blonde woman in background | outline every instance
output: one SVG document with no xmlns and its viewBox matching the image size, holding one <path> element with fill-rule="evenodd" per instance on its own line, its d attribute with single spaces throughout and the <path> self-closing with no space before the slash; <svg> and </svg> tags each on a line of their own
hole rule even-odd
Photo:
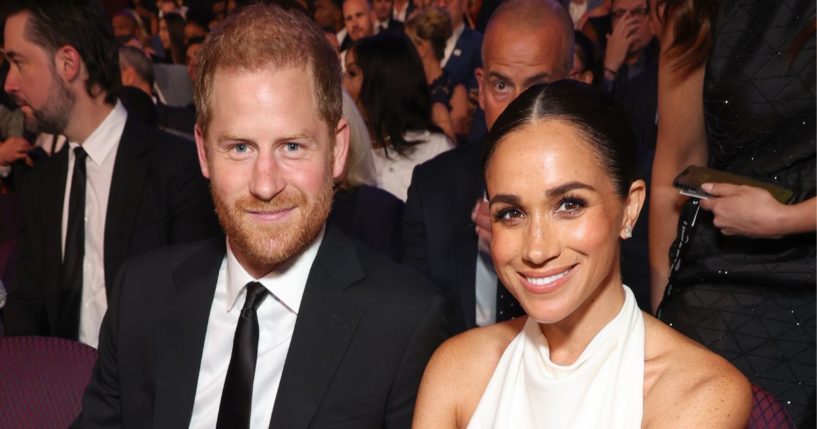
<svg viewBox="0 0 817 429">
<path fill-rule="evenodd" d="M 459 136 L 464 138 L 469 132 L 470 122 L 468 116 L 468 102 L 467 91 L 464 85 L 454 83 L 441 64 L 445 52 L 446 42 L 452 33 L 451 19 L 446 11 L 436 7 L 430 6 L 414 15 L 406 24 L 406 32 L 416 49 L 421 60 L 430 91 L 432 103 L 432 118 L 437 125 L 441 127 L 453 141 Z"/>
</svg>

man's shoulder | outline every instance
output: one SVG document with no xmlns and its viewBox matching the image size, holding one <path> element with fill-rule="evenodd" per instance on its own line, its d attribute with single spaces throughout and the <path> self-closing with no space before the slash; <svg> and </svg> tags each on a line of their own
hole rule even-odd
<svg viewBox="0 0 817 429">
<path fill-rule="evenodd" d="M 483 34 L 478 31 L 466 26 L 458 42 L 460 42 L 466 47 L 476 47 L 477 49 L 481 48 L 483 40 Z"/>
<path fill-rule="evenodd" d="M 430 279 L 415 269 L 397 262 L 382 253 L 374 251 L 364 243 L 349 237 L 340 231 L 343 235 L 343 239 L 348 241 L 354 247 L 354 251 L 359 262 L 365 278 L 362 283 L 375 284 L 378 288 L 382 286 L 391 294 L 403 294 L 430 297 L 435 289 Z"/>
<path fill-rule="evenodd" d="M 429 177 L 433 177 L 436 183 L 439 177 L 450 177 L 455 178 L 460 176 L 464 173 L 469 174 L 480 174 L 481 150 L 478 144 L 466 144 L 444 152 L 429 160 L 416 166 L 414 172 L 415 177 L 412 181 Z"/>
<path fill-rule="evenodd" d="M 208 254 L 221 253 L 223 256 L 224 248 L 224 237 L 221 236 L 199 241 L 162 247 L 151 250 L 134 257 L 126 261 L 126 274 L 130 276 L 133 275 L 145 275 L 157 278 L 163 274 L 170 274 L 178 267 L 197 255 L 205 252 Z"/>
<path fill-rule="evenodd" d="M 197 158 L 195 142 L 186 138 L 169 133 L 147 124 L 137 118 L 132 118 L 130 116 L 120 143 L 120 151 L 126 151 L 125 158 L 138 158 L 144 156 L 154 175 L 163 173 L 175 175 L 182 174 L 182 175 L 199 172 Z"/>
</svg>

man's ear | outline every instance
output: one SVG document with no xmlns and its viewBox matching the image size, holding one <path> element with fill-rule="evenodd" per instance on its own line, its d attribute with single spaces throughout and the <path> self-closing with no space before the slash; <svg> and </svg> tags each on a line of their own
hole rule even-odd
<svg viewBox="0 0 817 429">
<path fill-rule="evenodd" d="M 485 108 L 484 106 L 485 104 L 485 92 L 488 86 L 483 82 L 484 76 L 484 71 L 481 67 L 477 67 L 474 72 L 478 86 L 478 98 L 479 106 L 484 112 Z"/>
<path fill-rule="evenodd" d="M 135 71 L 132 67 L 126 66 L 120 66 L 121 82 L 123 86 L 132 86 L 135 80 L 134 77 Z"/>
<path fill-rule="evenodd" d="M 77 49 L 69 45 L 65 45 L 57 50 L 54 55 L 54 61 L 57 74 L 67 82 L 72 82 L 81 77 L 81 73 L 83 65 L 81 57 Z"/>
<path fill-rule="evenodd" d="M 201 128 L 197 122 L 194 129 L 194 134 L 198 158 L 200 166 L 203 176 L 209 179 L 210 175 L 207 159 L 206 144 L 204 133 Z"/>
<path fill-rule="evenodd" d="M 341 118 L 335 131 L 335 141 L 333 155 L 333 177 L 336 181 L 341 178 L 345 169 L 350 142 L 350 128 L 345 118 Z"/>
</svg>

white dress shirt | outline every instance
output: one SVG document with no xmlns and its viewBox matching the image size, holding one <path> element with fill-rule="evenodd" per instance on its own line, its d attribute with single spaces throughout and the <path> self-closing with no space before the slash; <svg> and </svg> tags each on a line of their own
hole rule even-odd
<svg viewBox="0 0 817 429">
<path fill-rule="evenodd" d="M 407 0 L 403 5 L 403 7 L 399 9 L 395 6 L 393 9 L 392 17 L 396 20 L 400 22 L 405 23 L 408 18 L 407 14 L 409 3 L 412 0 Z"/>
<path fill-rule="evenodd" d="M 381 21 L 375 20 L 374 30 L 374 34 L 378 34 L 382 31 L 384 31 L 388 29 L 390 20 L 386 19 L 385 21 Z"/>
<path fill-rule="evenodd" d="M 444 56 L 441 62 L 441 66 L 444 67 L 447 63 L 454 51 L 457 41 L 464 31 L 465 27 L 464 23 L 459 26 L 453 30 L 452 35 L 447 39 L 445 48 L 444 52 Z"/>
<path fill-rule="evenodd" d="M 117 102 L 113 109 L 103 121 L 81 145 L 87 154 L 86 163 L 86 184 L 84 230 L 85 235 L 78 339 L 81 342 L 97 348 L 102 319 L 107 309 L 104 263 L 104 236 L 108 203 L 116 155 L 127 118 L 127 113 L 121 102 Z M 64 255 L 69 209 L 69 201 L 75 160 L 74 149 L 80 145 L 76 142 L 69 142 L 68 165 L 61 224 L 61 247 Z"/>
<path fill-rule="evenodd" d="M 223 387 L 231 357 L 235 332 L 246 295 L 246 284 L 253 281 L 259 281 L 270 293 L 257 310 L 259 326 L 259 337 L 256 370 L 254 376 L 250 428 L 269 428 L 272 413 L 307 279 L 325 231 L 321 231 L 305 251 L 281 268 L 258 279 L 253 278 L 235 258 L 228 241 L 226 254 L 221 266 L 209 315 L 190 426 L 191 429 L 213 429 L 217 422 Z"/>
<path fill-rule="evenodd" d="M 388 151 L 388 157 L 383 147 L 373 149 L 375 170 L 375 174 L 380 188 L 386 190 L 403 201 L 407 199 L 407 191 L 410 184 L 413 171 L 415 166 L 431 159 L 443 152 L 454 148 L 453 144 L 444 134 L 425 130 L 423 131 L 409 131 L 404 134 L 404 139 L 408 141 L 417 141 L 422 142 L 410 148 L 408 156 L 401 156 L 393 150 Z"/>
<path fill-rule="evenodd" d="M 496 322 L 496 306 L 497 284 L 498 279 L 491 259 L 490 252 L 482 249 L 478 243 L 475 280 L 476 322 L 477 326 L 484 326 L 492 324 Z"/>
</svg>

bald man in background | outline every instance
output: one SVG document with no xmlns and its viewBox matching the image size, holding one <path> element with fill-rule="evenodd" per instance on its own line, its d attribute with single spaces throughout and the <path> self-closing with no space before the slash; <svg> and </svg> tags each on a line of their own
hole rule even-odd
<svg viewBox="0 0 817 429">
<path fill-rule="evenodd" d="M 483 228 L 479 237 L 471 213 L 478 213 L 487 220 L 487 203 L 483 203 L 484 187 L 481 168 L 483 143 L 462 145 L 415 168 L 404 213 L 404 261 L 428 275 L 439 285 L 448 302 L 449 315 L 455 332 L 506 320 L 521 314 L 521 307 L 497 280 L 488 250 L 490 231 Z M 567 78 L 572 67 L 574 37 L 572 22 L 568 13 L 559 3 L 551 0 L 521 0 L 500 8 L 487 26 L 482 49 L 483 66 L 475 71 L 479 89 L 479 105 L 485 112 L 485 123 L 489 129 L 511 101 L 533 84 L 549 82 Z"/>
</svg>

